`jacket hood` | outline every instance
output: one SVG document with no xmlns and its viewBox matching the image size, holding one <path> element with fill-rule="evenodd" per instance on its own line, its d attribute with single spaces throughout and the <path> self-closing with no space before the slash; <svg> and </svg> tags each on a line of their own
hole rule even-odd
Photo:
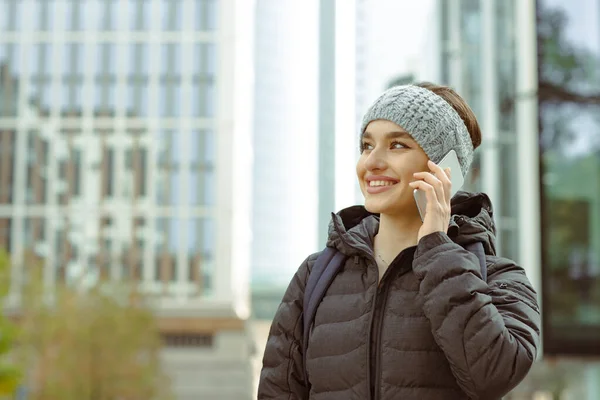
<svg viewBox="0 0 600 400">
<path fill-rule="evenodd" d="M 474 242 L 482 242 L 487 255 L 496 255 L 495 234 L 496 230 L 493 218 L 493 212 L 491 202 L 488 196 L 483 193 L 472 193 L 460 191 L 451 199 L 452 215 L 448 231 L 448 236 L 459 245 L 464 246 Z M 329 226 L 329 237 L 326 246 L 336 248 L 349 257 L 363 253 L 373 254 L 373 238 L 377 234 L 379 226 L 379 214 L 374 214 L 367 211 L 364 206 L 352 206 L 332 214 L 332 219 Z"/>
</svg>

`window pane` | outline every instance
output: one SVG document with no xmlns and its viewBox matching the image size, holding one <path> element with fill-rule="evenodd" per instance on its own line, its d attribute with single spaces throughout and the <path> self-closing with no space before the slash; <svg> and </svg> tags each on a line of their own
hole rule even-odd
<svg viewBox="0 0 600 400">
<path fill-rule="evenodd" d="M 161 46 L 161 68 L 160 72 L 162 77 L 171 76 L 180 76 L 182 72 L 181 65 L 181 45 L 179 44 L 168 43 Z"/>
<path fill-rule="evenodd" d="M 600 8 L 600 1 L 578 2 L 563 2 L 557 6 L 547 0 L 538 2 L 538 39 L 540 136 L 542 196 L 542 271 L 545 325 L 544 330 L 544 349 L 550 353 L 600 355 L 600 127 L 598 94 L 600 90 L 600 51 L 598 36 L 600 21 L 597 13 Z"/>
<path fill-rule="evenodd" d="M 212 287 L 213 277 L 214 272 L 213 265 L 214 234 L 213 229 L 214 224 L 212 219 L 196 218 L 188 220 L 188 229 L 187 233 L 188 237 L 187 249 L 190 266 L 188 278 L 189 281 L 197 284 L 199 292 L 205 295 L 209 294 Z"/>
<path fill-rule="evenodd" d="M 104 2 L 99 0 L 87 0 L 89 1 L 80 2 L 82 9 L 81 14 L 83 18 L 83 29 L 91 31 L 94 30 L 99 30 L 103 28 L 102 23 L 105 13 L 104 6 Z"/>
<path fill-rule="evenodd" d="M 2 3 L 7 3 L 3 8 L 7 11 L 6 14 L 0 15 L 0 21 L 4 21 L 4 29 L 7 31 L 19 31 L 22 27 L 23 9 L 23 5 L 21 0 L 7 0 Z"/>
<path fill-rule="evenodd" d="M 181 219 L 171 218 L 158 218 L 156 224 L 156 244 L 155 252 L 156 256 L 155 263 L 155 280 L 165 282 L 177 280 L 177 270 L 176 266 L 179 249 L 182 244 L 180 236 L 184 229 Z"/>
<path fill-rule="evenodd" d="M 193 131 L 190 140 L 191 161 L 190 159 L 190 171 L 188 188 L 190 196 L 189 201 L 191 205 L 200 206 L 213 205 L 215 200 L 215 192 L 214 153 L 215 155 L 214 140 L 214 134 L 209 131 Z"/>
<path fill-rule="evenodd" d="M 169 31 L 181 30 L 182 26 L 182 7 L 181 0 L 164 0 L 161 2 L 162 10 L 162 29 Z"/>
<path fill-rule="evenodd" d="M 216 0 L 195 0 L 195 17 L 196 29 L 200 31 L 214 31 L 217 27 L 217 12 L 218 4 Z"/>
</svg>

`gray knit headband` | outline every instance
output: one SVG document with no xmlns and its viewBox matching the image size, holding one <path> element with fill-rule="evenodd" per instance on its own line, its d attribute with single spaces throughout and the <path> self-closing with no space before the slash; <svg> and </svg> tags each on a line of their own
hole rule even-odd
<svg viewBox="0 0 600 400">
<path fill-rule="evenodd" d="M 441 97 L 429 90 L 415 85 L 405 85 L 391 88 L 385 91 L 371 106 L 363 118 L 361 130 L 361 136 L 370 122 L 380 119 L 393 122 L 405 129 L 420 146 L 431 160 L 437 163 L 453 148 L 457 153 L 463 176 L 467 173 L 472 162 L 474 150 L 470 136 L 466 126 L 454 108 Z"/>
</svg>

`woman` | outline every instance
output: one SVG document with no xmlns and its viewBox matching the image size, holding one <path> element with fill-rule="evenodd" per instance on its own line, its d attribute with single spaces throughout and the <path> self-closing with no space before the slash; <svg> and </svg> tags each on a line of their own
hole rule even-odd
<svg viewBox="0 0 600 400">
<path fill-rule="evenodd" d="M 477 121 L 469 106 L 450 88 L 426 83 L 395 87 L 384 92 L 367 111 L 361 128 L 361 154 L 356 170 L 366 206 L 347 208 L 332 217 L 327 245 L 345 255 L 345 262 L 333 280 L 317 310 L 310 332 L 306 354 L 303 354 L 303 299 L 305 286 L 318 254 L 309 256 L 294 276 L 273 321 L 264 356 L 258 399 L 401 399 L 405 400 L 500 399 L 524 378 L 537 356 L 540 331 L 540 316 L 535 293 L 522 268 L 510 260 L 495 256 L 494 229 L 490 200 L 486 195 L 460 192 L 450 200 L 451 176 L 469 171 L 474 149 L 480 145 L 481 135 Z M 462 171 L 445 171 L 435 164 L 450 150 L 456 150 Z M 485 252 L 486 280 L 476 256 L 463 246 L 482 241 Z M 422 221 L 413 197 L 413 189 L 425 191 L 427 198 L 426 213 Z"/>
</svg>

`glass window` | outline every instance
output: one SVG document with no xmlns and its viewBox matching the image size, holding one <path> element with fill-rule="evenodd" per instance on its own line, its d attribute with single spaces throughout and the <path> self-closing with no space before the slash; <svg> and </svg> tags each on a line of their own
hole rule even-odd
<svg viewBox="0 0 600 400">
<path fill-rule="evenodd" d="M 188 219 L 187 230 L 188 237 L 187 250 L 190 261 L 190 268 L 188 278 L 191 282 L 197 283 L 203 292 L 210 289 L 213 276 L 212 259 L 212 252 L 214 243 L 213 220 L 201 218 Z"/>
<path fill-rule="evenodd" d="M 148 88 L 147 79 L 139 79 L 134 82 L 129 82 L 129 87 L 127 91 L 128 100 L 127 107 L 127 111 L 131 113 L 132 116 L 137 117 L 143 117 L 148 115 Z"/>
<path fill-rule="evenodd" d="M 162 10 L 162 22 L 161 26 L 164 30 L 171 31 L 181 30 L 183 24 L 182 19 L 182 0 L 162 0 L 161 4 Z"/>
<path fill-rule="evenodd" d="M 209 168 L 205 170 L 191 170 L 189 176 L 189 183 L 188 187 L 190 199 L 189 203 L 193 206 L 211 206 L 215 204 L 215 194 L 216 190 L 215 181 L 215 174 L 213 168 Z"/>
<path fill-rule="evenodd" d="M 67 31 L 76 31 L 81 29 L 81 3 L 77 1 L 66 1 L 65 4 L 65 27 Z"/>
<path fill-rule="evenodd" d="M 149 48 L 147 44 L 137 43 L 128 46 L 128 55 L 129 59 L 128 66 L 128 77 L 138 77 L 140 76 L 145 77 L 149 76 L 149 71 L 148 54 Z"/>
<path fill-rule="evenodd" d="M 216 72 L 216 45 L 213 43 L 197 43 L 194 49 L 193 66 L 193 70 L 195 74 L 202 76 L 214 76 Z"/>
<path fill-rule="evenodd" d="M 30 47 L 30 74 L 32 77 L 39 76 L 45 76 L 49 77 L 51 63 L 47 62 L 50 58 L 52 49 L 50 44 L 32 44 Z"/>
<path fill-rule="evenodd" d="M 177 277 L 176 275 L 177 271 L 176 264 L 179 248 L 182 244 L 180 236 L 184 228 L 181 220 L 171 217 L 167 218 L 158 218 L 156 225 L 157 230 L 156 235 L 156 248 L 155 252 L 156 256 L 155 265 L 155 279 L 159 281 L 175 281 Z"/>
<path fill-rule="evenodd" d="M 130 0 L 129 7 L 129 24 L 130 30 L 136 31 L 140 31 L 148 28 L 148 19 L 149 9 L 150 3 L 146 0 Z"/>
<path fill-rule="evenodd" d="M 201 31 L 212 31 L 217 29 L 217 22 L 218 14 L 217 12 L 218 4 L 216 0 L 195 0 L 195 26 L 196 30 Z"/>
<path fill-rule="evenodd" d="M 80 149 L 73 149 L 73 165 L 74 169 L 73 176 L 73 196 L 81 196 L 81 181 L 82 159 L 82 154 Z"/>
<path fill-rule="evenodd" d="M 192 85 L 192 95 L 191 102 L 193 116 L 198 117 L 211 117 L 215 115 L 216 95 L 214 81 L 201 80 L 199 81 L 195 81 Z"/>
<path fill-rule="evenodd" d="M 112 197 L 115 193 L 114 189 L 115 179 L 114 170 L 115 172 L 115 150 L 112 148 L 105 148 L 103 152 L 102 164 L 101 169 L 101 177 L 103 184 L 103 190 L 102 195 L 108 197 Z"/>
<path fill-rule="evenodd" d="M 98 73 L 101 75 L 115 75 L 117 70 L 116 44 L 102 43 L 97 46 L 96 51 L 97 49 Z"/>
<path fill-rule="evenodd" d="M 538 2 L 538 39 L 539 87 L 540 137 L 542 220 L 542 287 L 544 321 L 544 348 L 547 353 L 560 354 L 585 354 L 589 356 L 600 354 L 600 121 L 600 103 L 597 95 L 600 91 L 600 48 L 597 34 L 600 24 L 597 12 L 600 8 L 600 0 L 586 2 L 587 8 L 576 2 L 565 2 L 556 7 L 546 0 Z M 597 16 L 589 18 L 590 10 Z"/>
<path fill-rule="evenodd" d="M 28 253 L 33 254 L 37 245 L 41 244 L 45 238 L 45 221 L 43 218 L 33 217 L 26 217 L 24 223 L 24 243 L 25 249 Z"/>
<path fill-rule="evenodd" d="M 190 144 L 191 155 L 190 164 L 191 171 L 190 171 L 188 188 L 190 197 L 190 205 L 199 206 L 213 205 L 215 201 L 215 191 L 216 193 L 214 167 L 215 159 L 214 134 L 209 131 L 195 131 L 191 133 Z"/>
<path fill-rule="evenodd" d="M 7 65 L 9 73 L 13 74 L 13 75 L 18 73 L 20 64 L 19 60 L 21 47 L 17 45 L 13 44 L 0 44 L 0 61 L 3 61 Z"/>
<path fill-rule="evenodd" d="M 89 0 L 87 1 L 79 2 L 82 9 L 81 14 L 83 19 L 82 24 L 83 29 L 92 31 L 99 30 L 103 27 L 101 23 L 103 20 L 105 14 L 104 7 L 104 2 L 101 0 Z"/>
<path fill-rule="evenodd" d="M 206 168 L 206 166 L 214 164 L 216 150 L 214 133 L 211 131 L 193 131 L 190 136 L 190 141 L 189 143 L 191 152 L 190 156 L 190 160 L 192 168 L 197 168 L 199 169 Z"/>
<path fill-rule="evenodd" d="M 6 0 L 1 2 L 0 3 L 0 11 L 3 11 L 0 15 L 0 32 L 5 31 L 16 31 L 20 30 L 22 26 L 21 22 L 23 5 L 21 0 Z"/>
<path fill-rule="evenodd" d="M 55 25 L 55 17 L 58 11 L 58 6 L 57 2 L 53 1 L 41 1 L 40 4 L 40 17 L 41 21 L 39 26 L 41 31 L 51 31 L 57 28 Z"/>
<path fill-rule="evenodd" d="M 181 45 L 174 43 L 169 43 L 161 45 L 161 68 L 160 73 L 162 77 L 169 76 L 180 76 L 182 72 L 181 65 Z"/>
<path fill-rule="evenodd" d="M 515 39 L 514 2 L 511 0 L 496 3 L 497 7 L 496 34 L 498 56 L 497 57 L 497 66 L 499 105 L 501 114 L 500 121 L 500 130 L 514 132 L 516 128 L 515 106 L 516 100 L 516 56 Z"/>
<path fill-rule="evenodd" d="M 178 79 L 176 80 L 170 80 L 166 82 L 163 81 L 160 86 L 159 95 L 159 112 L 162 117 L 178 117 L 181 113 L 181 101 L 182 93 L 181 86 Z"/>
<path fill-rule="evenodd" d="M 517 188 L 517 182 L 515 178 L 518 176 L 518 163 L 517 156 L 518 150 L 516 147 L 516 138 L 514 137 L 504 137 L 503 141 L 500 145 L 500 158 L 502 161 L 502 165 L 500 173 L 500 184 L 502 188 L 500 192 L 501 199 L 500 202 L 501 209 L 497 210 L 500 216 L 507 217 L 517 218 L 519 213 L 518 195 Z M 509 257 L 506 253 L 502 255 Z"/>
</svg>

